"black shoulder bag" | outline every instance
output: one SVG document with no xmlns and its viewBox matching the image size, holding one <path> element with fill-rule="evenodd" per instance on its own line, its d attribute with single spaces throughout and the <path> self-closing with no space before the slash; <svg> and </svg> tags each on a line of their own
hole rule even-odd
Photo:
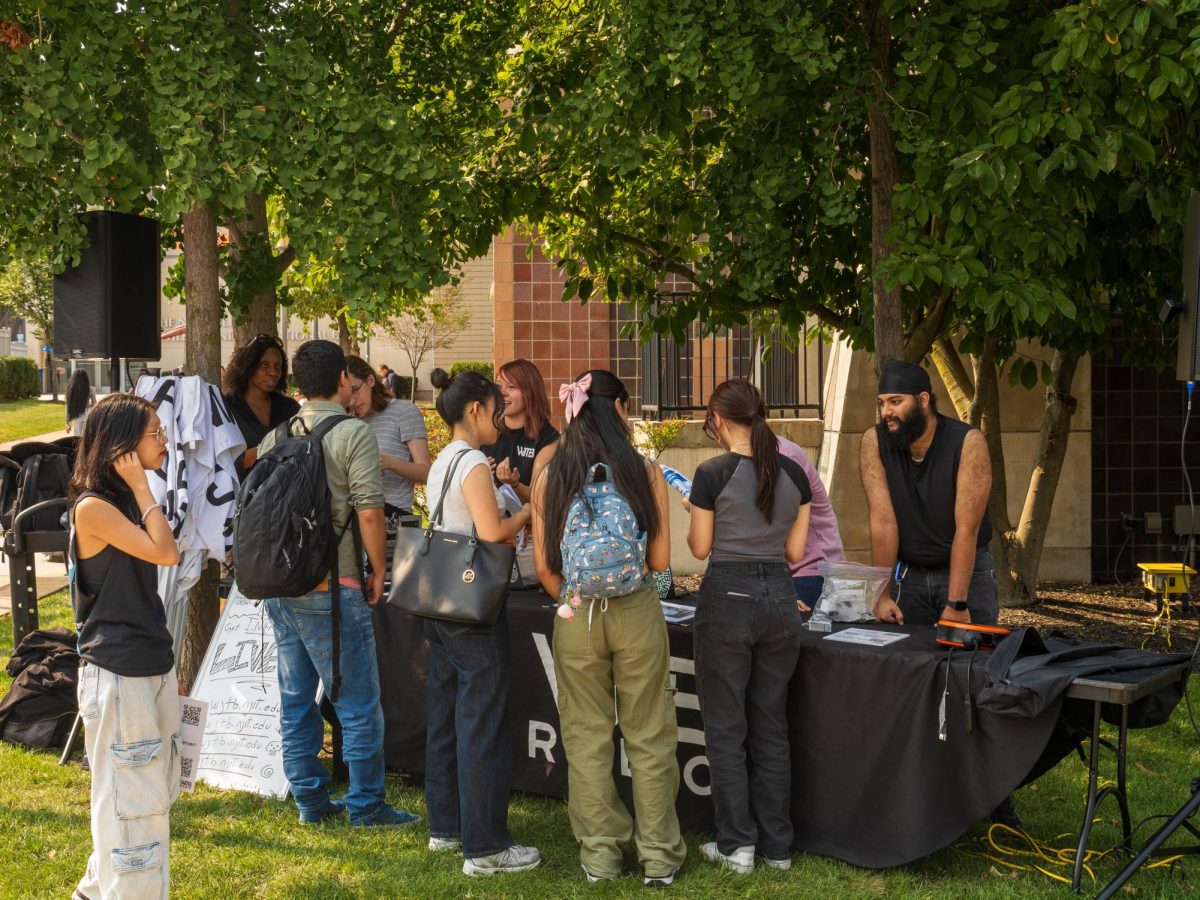
<svg viewBox="0 0 1200 900">
<path fill-rule="evenodd" d="M 392 584 L 387 603 L 393 607 L 420 617 L 474 625 L 490 625 L 497 621 L 505 599 L 514 562 L 514 550 L 510 545 L 479 540 L 474 525 L 469 536 L 434 529 L 442 523 L 442 510 L 457 469 L 467 451 L 463 451 L 454 460 L 448 470 L 438 502 L 425 529 L 397 528 L 392 567 Z"/>
</svg>

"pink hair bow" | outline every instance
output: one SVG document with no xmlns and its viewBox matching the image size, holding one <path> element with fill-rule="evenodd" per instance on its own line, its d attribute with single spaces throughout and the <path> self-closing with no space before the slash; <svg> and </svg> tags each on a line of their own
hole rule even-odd
<svg viewBox="0 0 1200 900">
<path fill-rule="evenodd" d="M 588 399 L 588 392 L 592 383 L 592 378 L 591 374 L 585 374 L 577 382 L 559 385 L 559 398 L 565 407 L 565 421 L 569 424 L 582 408 Z"/>
</svg>

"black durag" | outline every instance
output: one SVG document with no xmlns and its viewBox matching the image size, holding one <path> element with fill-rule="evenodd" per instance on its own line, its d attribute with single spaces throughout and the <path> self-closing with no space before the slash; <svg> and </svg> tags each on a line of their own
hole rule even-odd
<svg viewBox="0 0 1200 900">
<path fill-rule="evenodd" d="M 932 394 L 932 388 L 929 376 L 923 368 L 913 363 L 897 360 L 888 360 L 885 364 L 884 370 L 879 382 L 878 394 L 910 394 L 915 395 L 925 392 Z"/>
</svg>

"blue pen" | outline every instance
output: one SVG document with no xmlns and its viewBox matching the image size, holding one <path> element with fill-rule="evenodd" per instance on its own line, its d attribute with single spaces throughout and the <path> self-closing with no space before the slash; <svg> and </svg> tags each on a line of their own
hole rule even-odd
<svg viewBox="0 0 1200 900">
<path fill-rule="evenodd" d="M 897 584 L 897 588 L 895 601 L 898 605 L 900 598 L 904 579 L 906 578 L 910 566 L 898 560 L 893 572 L 893 577 Z"/>
</svg>

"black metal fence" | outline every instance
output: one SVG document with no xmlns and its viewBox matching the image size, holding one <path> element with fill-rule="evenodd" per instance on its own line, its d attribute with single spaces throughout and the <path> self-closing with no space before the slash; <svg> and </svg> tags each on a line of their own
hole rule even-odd
<svg viewBox="0 0 1200 900">
<path fill-rule="evenodd" d="M 640 371 L 642 414 L 648 418 L 687 416 L 704 410 L 713 389 L 728 378 L 745 378 L 754 382 L 763 392 L 770 416 L 779 417 L 823 417 L 823 393 L 826 355 L 824 343 L 818 339 L 809 344 L 801 332 L 793 350 L 787 346 L 778 330 L 772 335 L 771 349 L 764 359 L 758 359 L 761 343 L 748 327 L 737 326 L 703 337 L 699 323 L 692 323 L 683 343 L 656 334 L 642 347 Z"/>
</svg>

